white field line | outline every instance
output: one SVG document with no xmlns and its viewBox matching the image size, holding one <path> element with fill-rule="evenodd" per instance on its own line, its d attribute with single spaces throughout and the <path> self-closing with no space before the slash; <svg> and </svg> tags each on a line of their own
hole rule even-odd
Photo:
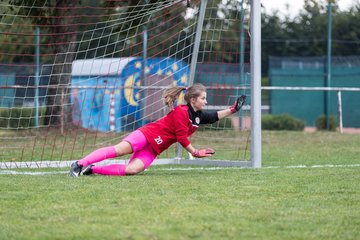
<svg viewBox="0 0 360 240">
<path fill-rule="evenodd" d="M 304 165 L 290 166 L 273 166 L 263 167 L 255 170 L 264 169 L 287 169 L 306 168 L 310 168 L 308 169 L 315 168 L 351 168 L 360 167 L 360 164 L 348 164 L 340 165 L 327 164 L 323 165 L 316 165 L 308 166 Z M 240 167 L 183 167 L 185 168 L 173 167 L 175 168 L 170 167 L 170 168 L 151 169 L 148 171 L 212 171 L 230 169 L 250 169 L 252 168 Z M 3 174 L 12 175 L 49 175 L 62 174 L 66 174 L 69 172 L 67 171 L 51 171 L 41 172 L 37 171 L 31 172 L 27 171 L 5 170 L 0 170 L 0 175 L 5 175 Z"/>
<path fill-rule="evenodd" d="M 360 167 L 360 164 L 350 164 L 338 165 L 326 164 L 324 165 L 316 165 L 308 166 L 304 165 L 292 166 L 271 166 L 259 168 L 260 169 L 283 169 L 302 168 L 345 168 Z M 194 167 L 188 167 L 184 168 L 167 168 L 155 169 L 155 171 L 182 171 L 201 170 L 207 170 L 211 171 L 215 170 L 234 169 L 251 169 L 253 168 L 243 167 Z"/>
<path fill-rule="evenodd" d="M 12 170 L 0 170 L 0 175 L 6 175 L 4 174 L 13 175 L 49 175 L 62 174 L 66 174 L 69 172 L 67 171 L 58 171 L 40 172 L 35 171 L 33 172 L 18 171 Z"/>
</svg>

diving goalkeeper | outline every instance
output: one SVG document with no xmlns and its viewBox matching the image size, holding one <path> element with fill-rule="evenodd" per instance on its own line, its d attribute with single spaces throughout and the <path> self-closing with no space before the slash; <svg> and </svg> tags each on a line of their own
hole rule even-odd
<svg viewBox="0 0 360 240">
<path fill-rule="evenodd" d="M 210 124 L 239 111 L 246 99 L 245 95 L 238 97 L 234 104 L 227 109 L 222 110 L 215 112 L 202 111 L 207 103 L 207 94 L 205 86 L 201 84 L 195 84 L 187 88 L 175 86 L 169 88 L 164 91 L 164 102 L 171 110 L 166 116 L 154 122 L 147 124 L 131 133 L 115 146 L 109 146 L 98 149 L 81 159 L 71 164 L 69 175 L 75 177 L 94 174 L 123 176 L 128 175 L 134 175 L 143 171 L 148 168 L 159 154 L 168 148 L 174 143 L 179 142 L 193 156 L 197 158 L 210 157 L 216 152 L 211 148 L 199 149 L 195 148 L 190 142 L 188 138 L 196 131 L 201 124 Z M 132 154 L 128 164 L 114 164 L 103 166 L 96 166 L 95 163 L 111 158 L 122 156 L 128 154 Z M 184 99 L 187 104 L 178 106 L 174 108 L 174 103 L 182 91 L 185 91 Z"/>
</svg>

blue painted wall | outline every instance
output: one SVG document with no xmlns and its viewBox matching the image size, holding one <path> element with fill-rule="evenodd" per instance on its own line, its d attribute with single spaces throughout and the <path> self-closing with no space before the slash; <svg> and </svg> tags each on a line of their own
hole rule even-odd
<svg viewBox="0 0 360 240">
<path fill-rule="evenodd" d="M 84 128 L 104 132 L 110 131 L 110 97 L 113 93 L 115 100 L 115 131 L 118 132 L 126 130 L 134 130 L 147 122 L 141 121 L 140 100 L 141 96 L 137 87 L 141 87 L 141 78 L 143 63 L 142 58 L 131 58 L 116 74 L 112 73 L 107 74 L 75 75 L 72 76 L 72 88 L 71 101 L 73 109 L 73 123 Z M 186 86 L 189 74 L 189 68 L 187 64 L 181 61 L 177 61 L 171 58 L 152 58 L 147 60 L 145 71 L 147 75 L 171 76 L 178 86 Z M 122 58 L 121 61 L 126 61 Z"/>
</svg>

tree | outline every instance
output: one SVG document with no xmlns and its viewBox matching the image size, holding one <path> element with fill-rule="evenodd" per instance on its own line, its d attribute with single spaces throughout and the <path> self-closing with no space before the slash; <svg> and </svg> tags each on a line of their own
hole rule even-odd
<svg viewBox="0 0 360 240">
<path fill-rule="evenodd" d="M 52 73 L 49 82 L 50 87 L 47 90 L 45 125 L 56 125 L 60 123 L 61 109 L 61 97 L 67 90 L 63 87 L 69 84 L 71 72 L 71 64 L 73 59 L 76 46 L 74 43 L 76 39 L 76 33 L 78 26 L 74 24 L 74 17 L 78 11 L 74 8 L 80 4 L 80 0 L 63 0 L 51 1 L 41 0 L 37 1 L 31 0 L 12 0 L 8 1 L 11 6 L 19 6 L 17 13 L 19 17 L 24 16 L 33 16 L 30 21 L 32 22 L 33 26 L 47 26 L 47 29 L 43 31 L 49 31 L 49 36 L 53 36 L 48 45 L 52 52 L 54 59 Z"/>
<path fill-rule="evenodd" d="M 327 45 L 327 13 L 327 1 L 306 0 L 304 4 L 304 9 L 293 19 L 288 18 L 280 19 L 275 12 L 271 15 L 266 14 L 262 14 L 262 69 L 263 75 L 267 75 L 268 65 L 268 56 L 282 56 L 286 57 L 299 56 L 322 56 L 326 55 Z M 359 13 L 360 7 L 359 3 L 348 11 L 341 12 L 337 6 L 335 1 L 332 11 L 333 16 L 332 35 L 332 40 L 333 44 L 332 55 L 335 56 L 360 55 L 360 48 L 358 47 L 360 43 L 360 15 Z"/>
<path fill-rule="evenodd" d="M 349 11 L 345 12 L 338 12 L 334 13 L 333 22 L 333 51 L 334 55 L 360 55 L 360 4 L 358 1 L 358 4 L 352 7 Z"/>
</svg>

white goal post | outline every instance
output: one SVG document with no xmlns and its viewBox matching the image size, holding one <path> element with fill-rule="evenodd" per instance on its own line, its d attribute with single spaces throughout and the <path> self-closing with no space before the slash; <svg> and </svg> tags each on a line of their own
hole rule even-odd
<svg viewBox="0 0 360 240">
<path fill-rule="evenodd" d="M 210 159 L 194 159 L 179 147 L 173 146 L 159 156 L 153 164 L 209 165 L 216 166 L 261 168 L 261 11 L 260 0 L 220 1 L 194 0 L 154 1 L 150 2 L 141 0 L 128 2 L 110 1 L 96 3 L 89 5 L 77 2 L 70 6 L 57 7 L 37 2 L 15 0 L 10 3 L 0 3 L 2 17 L 0 21 L 1 40 L 0 57 L 0 169 L 11 168 L 66 167 L 71 163 L 99 147 L 116 144 L 130 132 L 147 123 L 159 119 L 167 113 L 161 98 L 163 90 L 170 85 L 189 86 L 195 83 L 203 83 L 208 89 L 208 105 L 205 111 L 216 111 L 230 106 L 239 95 L 247 94 L 247 102 L 240 112 L 214 124 L 202 127 L 190 139 L 195 147 L 214 147 L 217 153 Z M 111 159 L 101 164 L 118 161 L 127 163 L 127 159 Z"/>
</svg>

